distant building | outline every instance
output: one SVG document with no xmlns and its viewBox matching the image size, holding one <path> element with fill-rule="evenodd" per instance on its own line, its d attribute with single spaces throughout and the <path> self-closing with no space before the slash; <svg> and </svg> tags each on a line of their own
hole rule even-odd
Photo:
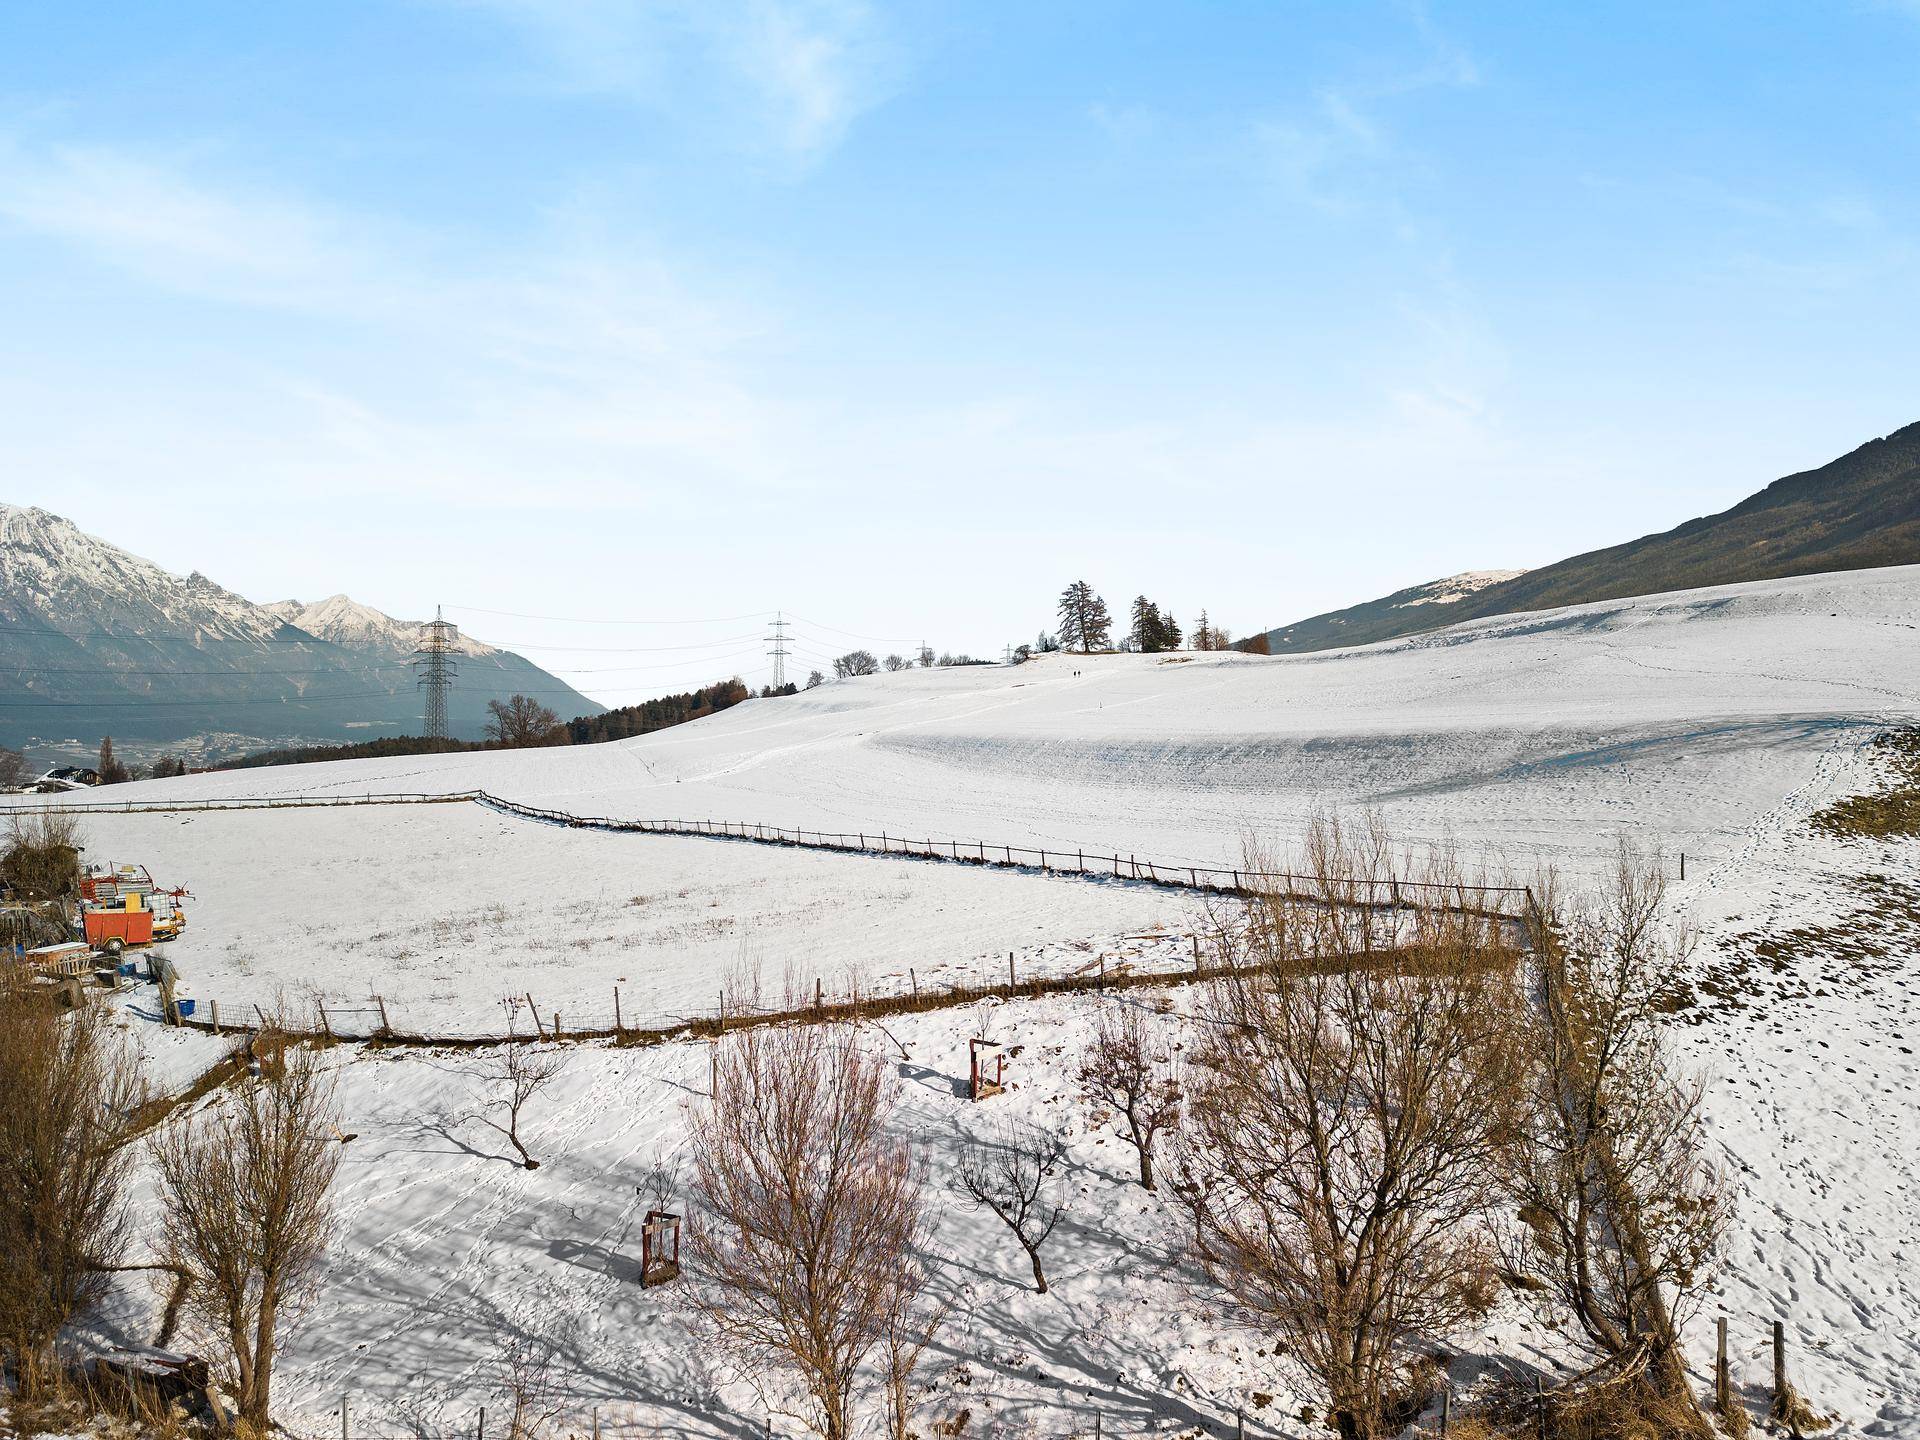
<svg viewBox="0 0 1920 1440">
<path fill-rule="evenodd" d="M 51 769 L 33 783 L 31 789 L 37 793 L 57 793 L 82 789 L 99 785 L 102 781 L 99 774 L 95 769 L 72 766 L 63 766 Z"/>
</svg>

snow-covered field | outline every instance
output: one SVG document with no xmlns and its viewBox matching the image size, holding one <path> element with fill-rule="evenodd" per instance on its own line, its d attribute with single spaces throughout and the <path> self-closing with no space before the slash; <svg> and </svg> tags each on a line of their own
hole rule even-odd
<svg viewBox="0 0 1920 1440">
<path fill-rule="evenodd" d="M 1051 657 L 1027 666 L 874 676 L 605 747 L 228 773 L 131 787 L 113 798 L 475 789 L 585 813 L 728 819 L 1122 851 L 1193 862 L 1237 856 L 1246 837 L 1284 845 L 1316 807 L 1373 805 L 1402 837 L 1451 839 L 1491 864 L 1590 871 L 1624 834 L 1689 854 L 1674 903 L 1698 927 L 1697 1004 L 1675 1016 L 1679 1046 L 1708 1079 L 1712 1134 L 1745 1187 L 1722 1285 L 1690 1337 L 1704 1366 L 1715 1312 L 1730 1317 L 1739 1376 L 1763 1398 L 1768 1325 L 1785 1320 L 1797 1381 L 1849 1434 L 1920 1435 L 1920 1193 L 1916 1189 L 1920 845 L 1822 837 L 1805 823 L 1828 800 L 1875 786 L 1869 736 L 1920 711 L 1920 569 L 1895 569 L 1695 592 L 1491 621 L 1412 641 L 1304 657 Z M 342 989 L 381 987 L 465 1024 L 516 987 L 608 1009 L 612 983 L 665 1011 L 702 997 L 734 962 L 889 977 L 918 956 L 964 970 L 1013 949 L 1058 966 L 1183 922 L 1178 896 L 1005 872 L 539 827 L 464 806 L 89 819 L 96 854 L 142 859 L 200 895 L 180 960 L 205 993 L 339 976 Z M 532 1122 L 543 1169 L 518 1171 L 475 1122 L 477 1053 L 337 1050 L 354 1140 L 341 1175 L 343 1222 L 321 1294 L 292 1343 L 282 1398 L 299 1434 L 337 1433 L 338 1393 L 350 1389 L 363 1434 L 469 1434 L 479 1405 L 499 1403 L 499 1333 L 520 1328 L 558 1340 L 571 1414 L 636 1434 L 758 1435 L 766 1399 L 690 1340 L 677 1296 L 632 1286 L 634 1186 L 705 1089 L 704 1047 L 581 1048 Z M 1259 1342 L 1215 1321 L 1178 1260 L 1173 1216 L 1125 1181 L 1124 1146 L 1093 1133 L 1071 1077 L 1094 1004 L 1152 1002 L 1140 993 L 1011 1003 L 997 1022 L 1023 1049 L 1012 1095 L 975 1107 L 955 1096 L 971 1014 L 903 1018 L 903 1125 L 921 1137 L 946 1198 L 936 1269 L 956 1316 L 933 1366 L 929 1419 L 972 1411 L 968 1435 L 1071 1435 L 1101 1409 L 1106 1435 L 1230 1428 L 1234 1406 L 1248 1405 L 1252 1433 L 1316 1434 Z M 1017 1255 L 951 1189 L 960 1137 L 999 1111 L 1041 1113 L 1076 1130 L 1055 1294 L 1031 1296 Z M 1462 1381 L 1491 1349 L 1549 1364 L 1559 1345 L 1515 1309 L 1455 1346 Z M 123 1334 L 144 1336 L 152 1302 L 130 1290 L 108 1317 Z"/>
<path fill-rule="evenodd" d="M 379 1022 L 370 997 L 381 996 L 393 1029 L 439 1036 L 506 1034 L 505 997 L 527 997 L 569 1029 L 612 1029 L 616 987 L 624 1024 L 650 1027 L 716 1011 L 722 986 L 736 969 L 758 969 L 776 989 L 789 974 L 807 990 L 889 992 L 1004 979 L 1010 952 L 1022 976 L 1069 973 L 1091 965 L 1179 967 L 1200 906 L 1178 892 L 1140 885 L 761 846 L 726 840 L 601 833 L 531 822 L 467 804 L 87 816 L 89 855 L 145 862 L 163 884 L 189 887 L 189 930 L 169 951 L 196 1001 L 218 999 L 228 1020 L 284 1005 L 307 1017 L 316 991 L 340 1033 L 368 1034 Z"/>
</svg>

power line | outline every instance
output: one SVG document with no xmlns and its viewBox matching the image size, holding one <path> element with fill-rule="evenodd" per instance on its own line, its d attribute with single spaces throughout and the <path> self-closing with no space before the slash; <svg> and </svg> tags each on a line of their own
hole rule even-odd
<svg viewBox="0 0 1920 1440">
<path fill-rule="evenodd" d="M 802 624 L 875 643 L 886 644 L 907 644 L 913 642 L 903 637 L 879 637 L 855 632 L 813 621 L 796 615 L 795 620 Z"/>
<path fill-rule="evenodd" d="M 722 638 L 695 644 L 656 646 L 618 646 L 614 647 L 488 642 L 497 648 L 511 651 L 532 650 L 563 651 L 593 653 L 653 653 L 707 649 L 724 645 L 756 642 L 764 638 L 756 633 Z"/>
<path fill-rule="evenodd" d="M 445 607 L 465 612 L 560 623 L 607 625 L 675 625 L 732 623 L 738 621 L 762 619 L 771 612 L 752 612 L 747 614 L 699 619 L 622 619 L 602 617 L 583 617 L 540 615 L 487 609 L 483 607 L 459 605 Z"/>
</svg>

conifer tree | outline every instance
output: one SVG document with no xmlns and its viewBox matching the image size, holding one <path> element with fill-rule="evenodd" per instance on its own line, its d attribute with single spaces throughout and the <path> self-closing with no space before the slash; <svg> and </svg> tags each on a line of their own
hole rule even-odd
<svg viewBox="0 0 1920 1440">
<path fill-rule="evenodd" d="M 1059 642 L 1063 648 L 1089 654 L 1096 649 L 1108 649 L 1110 644 L 1111 617 L 1104 601 L 1086 581 L 1075 581 L 1062 594 L 1059 604 L 1060 625 Z"/>
<path fill-rule="evenodd" d="M 1137 595 L 1132 605 L 1131 624 L 1128 639 L 1132 649 L 1145 653 L 1155 652 L 1162 648 L 1160 642 L 1162 626 L 1161 616 L 1157 606 L 1143 595 Z"/>
</svg>

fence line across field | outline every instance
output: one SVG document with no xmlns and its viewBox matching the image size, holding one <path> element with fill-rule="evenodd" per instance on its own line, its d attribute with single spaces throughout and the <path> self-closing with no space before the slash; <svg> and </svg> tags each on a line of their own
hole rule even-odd
<svg viewBox="0 0 1920 1440">
<path fill-rule="evenodd" d="M 1099 848 L 1053 849 L 970 840 L 900 837 L 887 832 L 826 832 L 754 822 L 671 819 L 624 819 L 581 815 L 512 801 L 480 791 L 475 802 L 497 811 L 568 827 L 620 832 L 688 835 L 841 852 L 860 853 L 1132 881 L 1210 893 L 1273 895 L 1375 909 L 1436 908 L 1500 919 L 1524 920 L 1529 893 L 1526 887 L 1402 880 L 1331 881 L 1308 874 L 1161 861 Z"/>
<path fill-rule="evenodd" d="M 336 808 L 369 805 L 474 803 L 497 812 L 555 825 L 616 833 L 664 834 L 722 839 L 843 853 L 855 853 L 1120 880 L 1213 894 L 1270 895 L 1390 910 L 1434 908 L 1512 920 L 1524 919 L 1529 892 L 1526 887 L 1402 880 L 1336 881 L 1294 872 L 1272 872 L 1222 865 L 1171 863 L 1105 848 L 1054 849 L 971 840 L 900 837 L 887 832 L 827 832 L 755 822 L 591 816 L 514 801 L 480 790 L 437 794 L 367 792 L 361 795 L 242 797 L 182 802 L 145 801 L 97 802 L 6 808 L 42 813 L 116 814 L 265 809 Z"/>
</svg>

